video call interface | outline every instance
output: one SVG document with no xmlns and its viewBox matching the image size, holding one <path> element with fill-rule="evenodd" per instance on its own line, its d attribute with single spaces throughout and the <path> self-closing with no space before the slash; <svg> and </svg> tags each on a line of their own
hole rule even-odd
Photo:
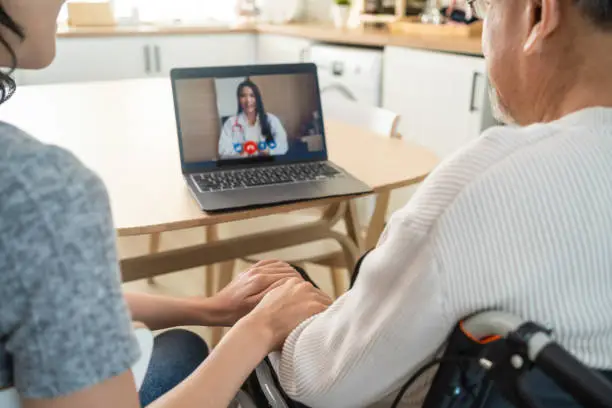
<svg viewBox="0 0 612 408">
<path fill-rule="evenodd" d="M 175 84 L 176 99 L 181 132 L 183 159 L 186 163 L 199 163 L 223 160 L 237 160 L 249 158 L 271 156 L 285 156 L 298 158 L 324 150 L 322 123 L 314 74 L 283 74 L 228 78 L 193 78 L 177 80 Z"/>
</svg>

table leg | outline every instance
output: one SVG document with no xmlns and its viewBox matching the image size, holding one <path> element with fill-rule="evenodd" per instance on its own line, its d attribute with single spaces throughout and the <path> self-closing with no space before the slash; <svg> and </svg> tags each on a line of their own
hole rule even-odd
<svg viewBox="0 0 612 408">
<path fill-rule="evenodd" d="M 213 267 L 217 270 L 218 285 L 217 290 L 221 290 L 229 284 L 232 280 L 235 267 L 235 262 L 234 260 L 228 261 L 217 264 Z M 213 348 L 218 345 L 222 338 L 224 333 L 225 327 L 212 327 L 212 338 L 210 346 Z"/>
<path fill-rule="evenodd" d="M 205 274 L 205 291 L 206 297 L 213 297 L 217 290 L 218 290 L 215 286 L 215 282 L 219 279 L 218 274 L 218 269 L 213 265 L 207 265 L 204 272 Z M 219 240 L 218 231 L 218 225 L 211 225 L 206 227 L 205 226 L 206 234 L 206 243 L 217 241 Z"/>
<path fill-rule="evenodd" d="M 160 248 L 161 238 L 161 233 L 154 233 L 149 236 L 149 253 L 152 254 L 158 253 Z M 150 285 L 155 284 L 155 281 L 153 277 L 149 277 L 146 282 Z"/>
<path fill-rule="evenodd" d="M 343 268 L 339 268 L 333 267 L 335 268 L 331 268 L 331 274 L 332 282 L 333 286 L 334 298 L 337 299 L 343 294 L 345 293 L 346 289 L 345 278 L 346 274 L 346 270 Z"/>
<path fill-rule="evenodd" d="M 351 200 L 347 202 L 344 216 L 344 220 L 346 225 L 347 233 L 348 237 L 356 244 L 357 248 L 361 251 L 363 250 L 363 240 L 362 236 L 361 227 L 359 223 L 358 214 L 355 201 Z"/>
<path fill-rule="evenodd" d="M 386 217 L 389 205 L 390 197 L 390 192 L 383 192 L 378 194 L 374 211 L 367 229 L 365 240 L 365 250 L 373 249 L 377 244 L 380 237 L 385 227 Z"/>
</svg>

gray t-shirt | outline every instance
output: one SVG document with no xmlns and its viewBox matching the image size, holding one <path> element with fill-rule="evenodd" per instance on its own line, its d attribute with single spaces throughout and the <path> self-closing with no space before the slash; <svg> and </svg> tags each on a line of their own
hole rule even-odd
<svg viewBox="0 0 612 408">
<path fill-rule="evenodd" d="M 65 150 L 40 143 L 12 126 L 0 122 L 0 389 L 14 386 L 22 397 L 45 398 L 61 396 L 89 387 L 128 370 L 139 356 L 138 345 L 134 337 L 129 314 L 121 293 L 115 236 L 107 193 L 101 180 Z"/>
</svg>

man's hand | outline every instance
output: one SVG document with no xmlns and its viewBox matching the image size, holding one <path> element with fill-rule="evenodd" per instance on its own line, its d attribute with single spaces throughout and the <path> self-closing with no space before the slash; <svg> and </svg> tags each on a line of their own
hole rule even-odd
<svg viewBox="0 0 612 408">
<path fill-rule="evenodd" d="M 300 324 L 309 318 L 326 310 L 333 303 L 331 298 L 308 282 L 301 279 L 293 278 L 285 281 L 282 285 L 269 292 L 249 315 L 244 318 L 241 323 L 253 325 L 259 333 L 264 333 L 267 338 L 268 351 L 280 350 L 289 334 Z"/>
<path fill-rule="evenodd" d="M 241 274 L 211 299 L 223 312 L 223 320 L 222 325 L 231 326 L 248 313 L 259 303 L 268 292 L 282 285 L 290 279 L 298 279 L 303 280 L 298 272 L 287 263 L 279 261 L 270 260 L 268 261 L 261 261 L 245 272 Z"/>
</svg>

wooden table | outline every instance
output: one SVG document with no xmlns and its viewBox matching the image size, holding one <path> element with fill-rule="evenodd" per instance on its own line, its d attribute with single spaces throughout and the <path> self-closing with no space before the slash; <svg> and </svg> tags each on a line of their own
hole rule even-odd
<svg viewBox="0 0 612 408">
<path fill-rule="evenodd" d="M 320 220 L 293 227 L 279 229 L 160 253 L 122 260 L 123 280 L 129 281 L 223 261 L 332 237 L 341 244 L 349 266 L 353 263 L 364 248 L 354 223 L 347 228 L 347 235 L 332 231 L 332 227 L 341 217 L 355 221 L 348 198 L 335 198 L 222 214 L 202 213 L 189 194 L 181 174 L 172 95 L 169 79 L 143 79 L 124 81 L 21 87 L 12 99 L 0 108 L 0 119 L 16 125 L 42 141 L 65 147 L 101 176 L 108 188 L 116 227 L 120 236 L 140 235 L 210 225 L 314 207 L 328 206 Z M 328 148 L 332 160 L 371 186 L 376 193 L 387 192 L 392 189 L 410 185 L 423 179 L 437 165 L 438 159 L 427 149 L 397 140 L 387 139 L 347 124 L 329 122 L 327 126 Z"/>
</svg>

